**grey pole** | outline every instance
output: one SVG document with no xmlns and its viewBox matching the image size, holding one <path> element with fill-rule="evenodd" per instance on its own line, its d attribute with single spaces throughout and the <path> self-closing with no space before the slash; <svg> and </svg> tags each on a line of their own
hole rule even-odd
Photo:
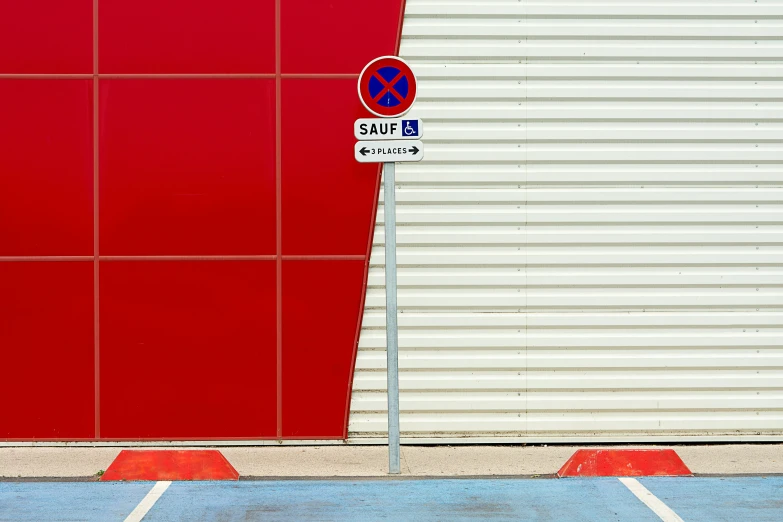
<svg viewBox="0 0 783 522">
<path fill-rule="evenodd" d="M 387 366 L 388 424 L 389 474 L 401 474 L 400 455 L 399 398 L 398 360 L 397 290 L 396 239 L 395 163 L 384 163 L 384 208 L 385 230 L 385 268 L 386 312 Z"/>
</svg>

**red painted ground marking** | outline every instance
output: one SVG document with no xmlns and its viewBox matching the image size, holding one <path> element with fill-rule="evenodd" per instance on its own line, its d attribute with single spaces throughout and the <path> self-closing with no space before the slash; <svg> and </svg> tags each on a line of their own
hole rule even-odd
<svg viewBox="0 0 783 522">
<path fill-rule="evenodd" d="M 627 476 L 672 476 L 693 475 L 674 450 L 670 449 L 655 450 L 639 449 L 620 450 L 610 449 L 580 449 L 569 459 L 557 473 L 561 477 Z"/>
<path fill-rule="evenodd" d="M 239 474 L 220 452 L 216 450 L 123 450 L 112 463 L 101 478 L 100 481 L 182 481 L 205 480 L 238 480 Z"/>
</svg>

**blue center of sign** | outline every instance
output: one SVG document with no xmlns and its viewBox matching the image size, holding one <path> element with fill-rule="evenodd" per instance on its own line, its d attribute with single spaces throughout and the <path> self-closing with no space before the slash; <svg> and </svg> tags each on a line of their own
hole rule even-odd
<svg viewBox="0 0 783 522">
<path fill-rule="evenodd" d="M 369 95 L 380 105 L 386 107 L 394 107 L 400 104 L 408 95 L 409 86 L 407 77 L 401 74 L 400 70 L 394 67 L 383 67 L 376 72 L 369 80 Z"/>
</svg>

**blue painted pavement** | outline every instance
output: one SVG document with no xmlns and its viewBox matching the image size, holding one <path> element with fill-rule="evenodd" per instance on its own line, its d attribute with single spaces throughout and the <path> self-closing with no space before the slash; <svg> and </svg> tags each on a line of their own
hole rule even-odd
<svg viewBox="0 0 783 522">
<path fill-rule="evenodd" d="M 323 481 L 318 480 L 214 482 L 177 482 L 172 484 L 144 518 L 144 522 L 252 521 L 331 520 L 343 522 L 385 520 L 425 522 L 483 520 L 606 522 L 611 521 L 660 522 L 659 518 L 614 477 L 593 479 L 467 479 Z M 682 517 L 685 522 L 718 522 L 722 521 L 783 522 L 783 477 L 749 478 L 651 478 L 639 479 L 648 489 Z M 0 521 L 123 521 L 155 484 L 150 482 L 115 483 L 12 483 L 0 483 Z"/>
<path fill-rule="evenodd" d="M 148 493 L 154 483 L 100 483 L 96 482 L 42 483 L 17 483 L 1 482 L 0 487 L 0 521 L 4 522 L 95 521 L 122 521 Z"/>
<path fill-rule="evenodd" d="M 290 481 L 255 483 L 243 482 L 219 486 L 195 483 L 174 483 L 144 520 L 149 522 L 178 520 L 201 521 L 215 520 L 226 521 L 281 521 L 304 520 L 362 522 L 378 520 L 447 521 L 504 520 L 605 522 L 610 521 L 661 521 L 616 479 L 578 480 L 521 480 L 485 479 L 481 480 L 447 479 L 443 480 L 390 481 Z"/>
<path fill-rule="evenodd" d="M 689 478 L 685 477 L 671 478 L 643 478 L 639 480 L 643 485 L 678 514 L 684 521 L 735 522 L 783 522 L 783 477 Z"/>
</svg>

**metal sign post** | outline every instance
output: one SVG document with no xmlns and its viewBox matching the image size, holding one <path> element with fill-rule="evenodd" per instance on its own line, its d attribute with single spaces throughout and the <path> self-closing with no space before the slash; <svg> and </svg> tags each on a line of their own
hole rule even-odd
<svg viewBox="0 0 783 522">
<path fill-rule="evenodd" d="M 366 110 L 383 119 L 367 118 L 356 120 L 353 133 L 358 141 L 354 148 L 356 162 L 364 163 L 383 163 L 384 187 L 386 321 L 388 424 L 389 474 L 401 474 L 398 351 L 396 237 L 395 162 L 416 162 L 423 158 L 423 145 L 419 139 L 423 134 L 423 122 L 419 119 L 391 119 L 406 114 L 415 101 L 417 86 L 415 76 L 407 63 L 396 57 L 381 57 L 370 62 L 359 75 L 358 90 L 360 99 Z"/>
<path fill-rule="evenodd" d="M 384 163 L 384 210 L 385 244 L 386 322 L 388 418 L 389 474 L 401 474 L 400 453 L 399 395 L 398 356 L 397 292 L 396 247 L 396 210 L 395 187 L 395 162 Z"/>
</svg>

